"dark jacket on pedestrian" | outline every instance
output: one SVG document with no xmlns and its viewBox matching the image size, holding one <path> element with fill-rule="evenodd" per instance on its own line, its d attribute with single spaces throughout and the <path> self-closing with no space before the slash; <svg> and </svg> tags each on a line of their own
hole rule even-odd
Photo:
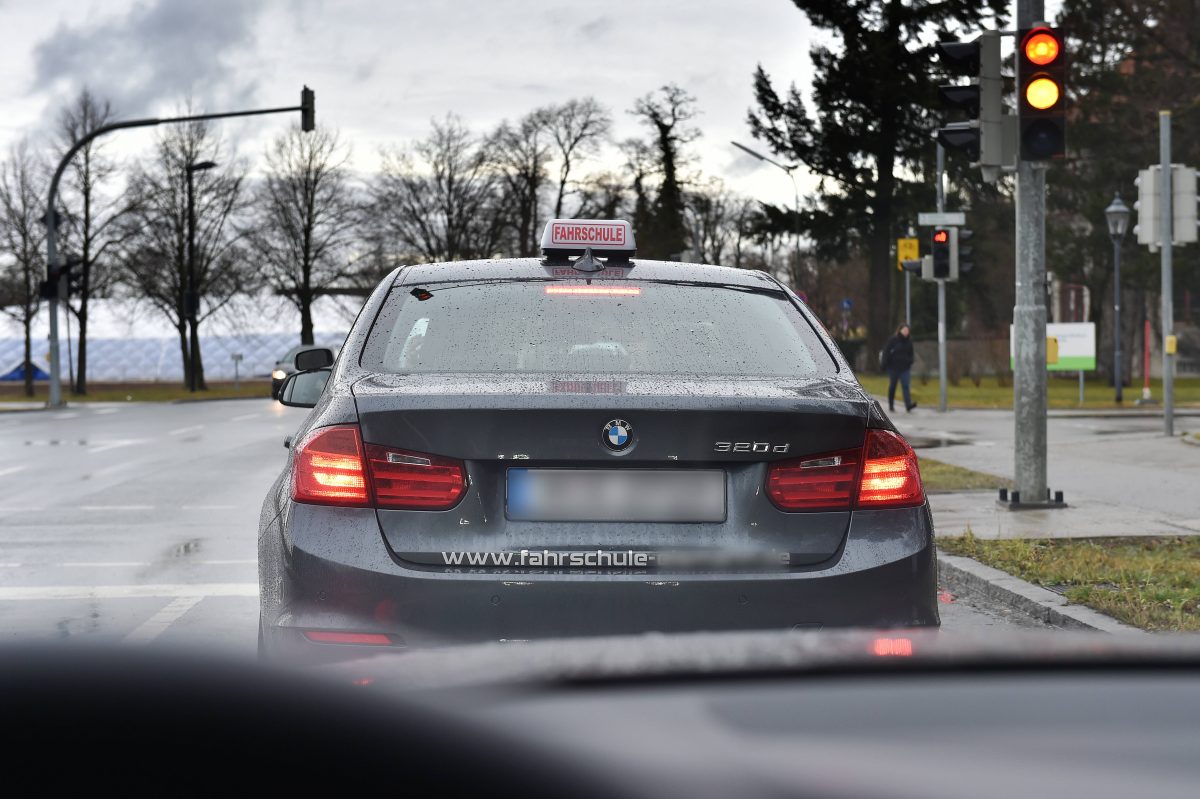
<svg viewBox="0 0 1200 799">
<path fill-rule="evenodd" d="M 904 336 L 898 333 L 890 338 L 884 348 L 882 366 L 886 372 L 898 374 L 909 370 L 914 362 L 914 354 L 911 336 Z"/>
</svg>

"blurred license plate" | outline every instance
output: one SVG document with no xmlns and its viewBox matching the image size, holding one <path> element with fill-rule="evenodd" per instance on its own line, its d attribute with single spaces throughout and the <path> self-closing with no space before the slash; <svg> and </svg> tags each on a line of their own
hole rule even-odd
<svg viewBox="0 0 1200 799">
<path fill-rule="evenodd" d="M 512 469 L 507 472 L 507 515 L 509 519 L 536 521 L 651 522 L 720 522 L 726 519 L 726 495 L 724 470 L 578 469 Z"/>
</svg>

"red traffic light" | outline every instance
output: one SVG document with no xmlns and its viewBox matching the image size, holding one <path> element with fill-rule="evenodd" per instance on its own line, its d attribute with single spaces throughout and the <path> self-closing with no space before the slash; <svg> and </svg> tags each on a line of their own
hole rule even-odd
<svg viewBox="0 0 1200 799">
<path fill-rule="evenodd" d="M 1058 36 L 1048 28 L 1036 28 L 1027 34 L 1022 44 L 1022 48 L 1026 59 L 1037 66 L 1046 66 L 1052 64 L 1058 57 L 1062 50 L 1062 44 Z"/>
<path fill-rule="evenodd" d="M 936 230 L 933 235 L 933 241 L 940 244 L 949 242 L 949 231 L 944 229 L 940 230 Z"/>
</svg>

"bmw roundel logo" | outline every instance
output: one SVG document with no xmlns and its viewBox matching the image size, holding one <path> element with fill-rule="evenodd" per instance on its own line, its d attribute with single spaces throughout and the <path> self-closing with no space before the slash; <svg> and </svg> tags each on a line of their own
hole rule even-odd
<svg viewBox="0 0 1200 799">
<path fill-rule="evenodd" d="M 608 422 L 604 427 L 602 433 L 602 441 L 610 450 L 621 451 L 627 448 L 632 440 L 632 427 L 627 421 L 620 419 L 615 419 Z"/>
</svg>

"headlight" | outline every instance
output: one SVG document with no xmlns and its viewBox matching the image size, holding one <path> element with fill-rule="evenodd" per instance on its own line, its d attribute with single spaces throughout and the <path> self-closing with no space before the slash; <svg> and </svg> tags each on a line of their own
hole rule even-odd
<svg viewBox="0 0 1200 799">
<path fill-rule="evenodd" d="M 287 373 L 279 369 L 277 369 L 272 371 L 272 378 L 276 380 L 281 380 L 286 379 Z"/>
</svg>

